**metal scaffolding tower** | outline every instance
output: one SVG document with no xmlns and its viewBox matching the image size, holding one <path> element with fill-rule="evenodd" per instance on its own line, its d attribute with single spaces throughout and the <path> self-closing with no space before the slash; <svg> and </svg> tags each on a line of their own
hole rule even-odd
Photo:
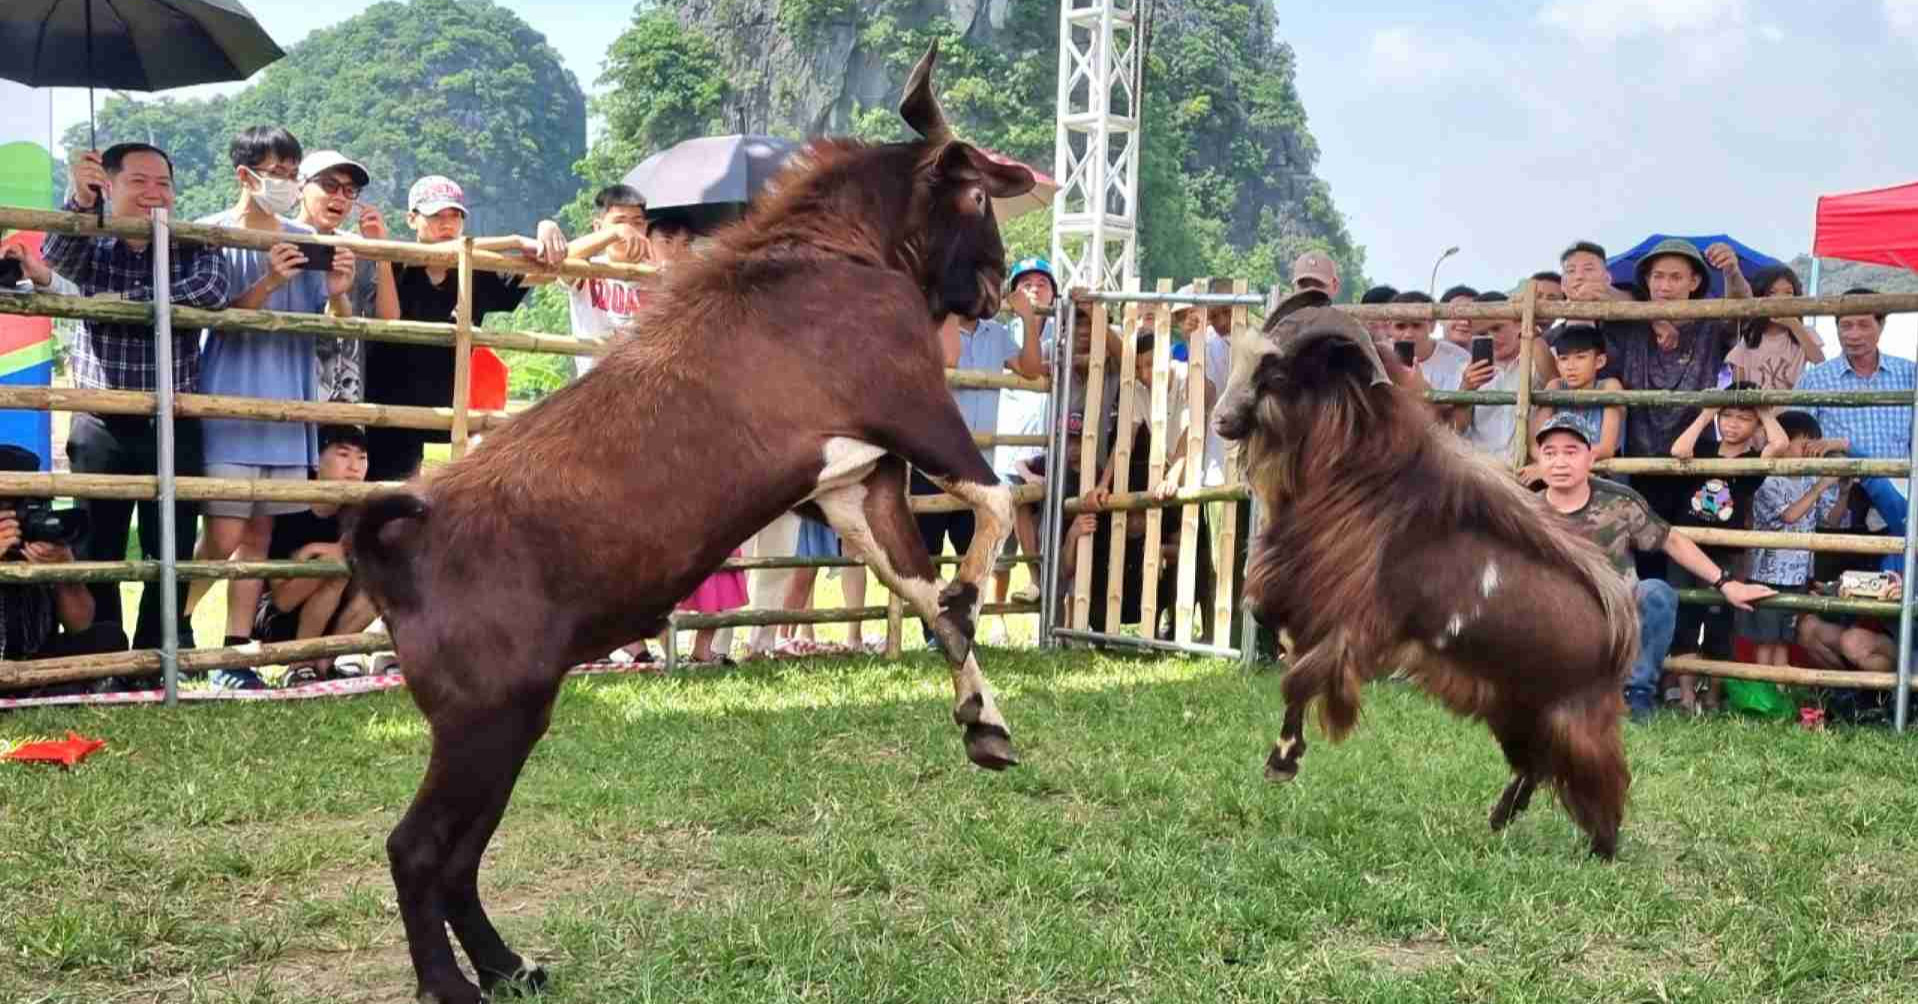
<svg viewBox="0 0 1918 1004">
<path fill-rule="evenodd" d="M 1137 274 L 1138 163 L 1142 151 L 1139 112 L 1144 44 L 1140 27 L 1141 0 L 1062 0 L 1055 171 L 1060 186 L 1055 197 L 1051 260 L 1062 288 L 1117 290 Z"/>
</svg>

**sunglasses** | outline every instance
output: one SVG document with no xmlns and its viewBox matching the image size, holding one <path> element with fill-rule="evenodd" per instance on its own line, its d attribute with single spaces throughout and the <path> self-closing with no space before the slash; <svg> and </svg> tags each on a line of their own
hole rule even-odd
<svg viewBox="0 0 1918 1004">
<path fill-rule="evenodd" d="M 362 189 L 358 186 L 332 178 L 313 178 L 310 183 L 319 186 L 328 196 L 342 195 L 349 199 L 356 199 Z"/>
</svg>

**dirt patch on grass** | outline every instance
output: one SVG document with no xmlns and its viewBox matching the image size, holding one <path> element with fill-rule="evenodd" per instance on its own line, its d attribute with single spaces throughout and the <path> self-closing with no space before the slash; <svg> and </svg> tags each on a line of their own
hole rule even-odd
<svg viewBox="0 0 1918 1004">
<path fill-rule="evenodd" d="M 1460 960 L 1462 953 L 1444 941 L 1436 939 L 1412 939 L 1406 941 L 1371 944 L 1360 947 L 1360 954 L 1374 963 L 1399 974 L 1416 974 Z"/>
</svg>

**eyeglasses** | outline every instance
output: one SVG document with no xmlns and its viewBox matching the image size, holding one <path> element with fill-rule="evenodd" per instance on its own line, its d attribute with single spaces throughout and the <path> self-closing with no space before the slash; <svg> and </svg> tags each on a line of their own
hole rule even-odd
<svg viewBox="0 0 1918 1004">
<path fill-rule="evenodd" d="M 342 195 L 349 199 L 356 199 L 361 191 L 359 186 L 337 180 L 333 178 L 322 177 L 313 179 L 311 183 L 317 185 L 329 196 Z"/>
</svg>

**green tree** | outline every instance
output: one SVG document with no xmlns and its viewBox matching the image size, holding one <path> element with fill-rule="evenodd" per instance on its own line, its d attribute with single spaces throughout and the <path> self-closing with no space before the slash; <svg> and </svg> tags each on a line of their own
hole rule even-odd
<svg viewBox="0 0 1918 1004">
<path fill-rule="evenodd" d="M 264 73 L 260 81 L 234 97 L 194 101 L 111 99 L 100 109 L 101 144 L 134 139 L 156 142 L 176 159 L 182 215 L 215 211 L 233 200 L 227 145 L 235 131 L 256 124 L 284 124 L 309 149 L 336 148 L 366 164 L 374 177 L 364 201 L 380 207 L 403 234 L 404 197 L 414 179 L 440 173 L 459 181 L 468 193 L 475 233 L 527 232 L 572 199 L 578 186 L 571 167 L 585 152 L 585 100 L 577 81 L 543 37 L 513 13 L 487 0 L 415 0 L 382 3 L 308 37 Z M 69 148 L 85 146 L 84 124 L 65 135 Z"/>
</svg>

